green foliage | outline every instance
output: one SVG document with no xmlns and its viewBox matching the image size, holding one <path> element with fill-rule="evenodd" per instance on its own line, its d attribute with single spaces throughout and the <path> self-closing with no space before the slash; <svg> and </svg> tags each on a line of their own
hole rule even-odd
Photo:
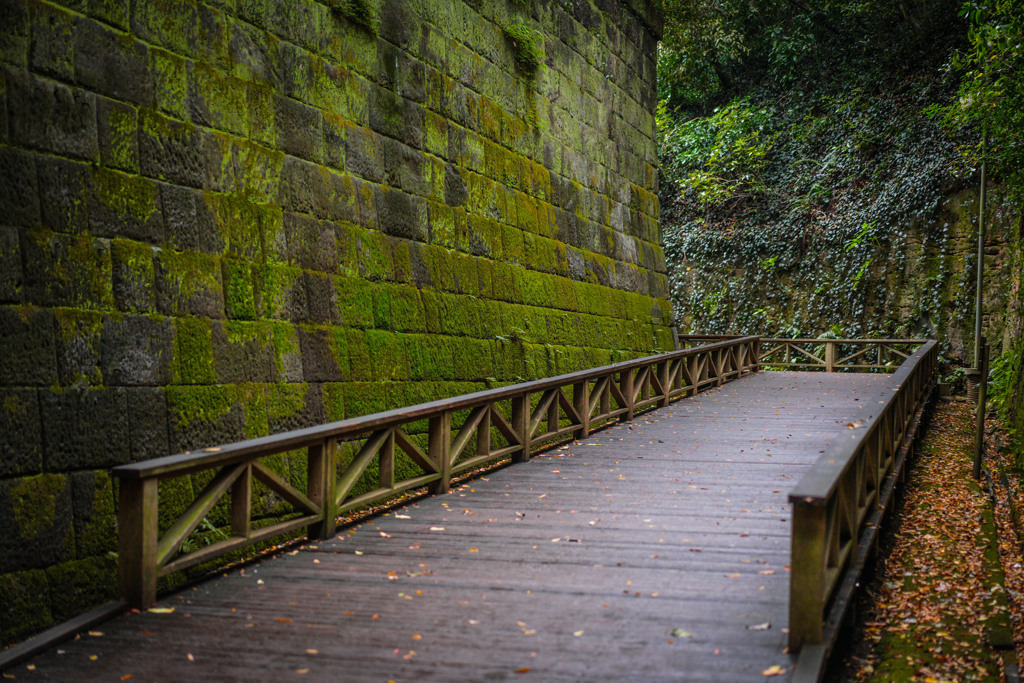
<svg viewBox="0 0 1024 683">
<path fill-rule="evenodd" d="M 344 17 L 354 24 L 360 26 L 375 35 L 377 31 L 379 21 L 376 10 L 369 0 L 326 0 L 327 6 L 334 12 Z"/>
<path fill-rule="evenodd" d="M 964 145 L 962 150 L 970 163 L 975 164 L 985 161 L 1015 190 L 1018 198 L 1024 197 L 1024 105 L 1024 5 L 1018 0 L 972 0 L 964 3 L 962 13 L 969 21 L 967 49 L 955 55 L 949 65 L 951 69 L 964 71 L 956 101 L 944 107 L 933 107 L 931 111 L 943 115 L 945 124 L 953 131 L 965 126 L 974 126 L 987 132 L 989 137 L 987 144 Z"/>
<path fill-rule="evenodd" d="M 515 64 L 524 74 L 531 74 L 535 72 L 541 63 L 543 56 L 541 48 L 542 34 L 526 23 L 521 21 L 515 21 L 504 28 L 505 35 L 512 44 L 515 51 Z"/>
</svg>

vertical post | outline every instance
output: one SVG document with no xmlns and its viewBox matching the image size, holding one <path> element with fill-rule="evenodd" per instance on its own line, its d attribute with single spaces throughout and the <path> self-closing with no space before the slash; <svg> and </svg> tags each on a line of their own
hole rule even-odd
<svg viewBox="0 0 1024 683">
<path fill-rule="evenodd" d="M 250 462 L 233 484 L 231 490 L 231 532 L 233 536 L 248 538 L 250 533 L 251 511 L 251 476 L 252 468 Z"/>
<path fill-rule="evenodd" d="M 590 428 L 590 422 L 589 381 L 582 381 L 573 385 L 573 405 L 580 417 L 580 426 L 576 431 L 574 435 L 576 439 L 584 439 L 589 436 Z"/>
<path fill-rule="evenodd" d="M 433 494 L 447 493 L 450 489 L 451 483 L 451 460 L 450 455 L 451 433 L 451 412 L 446 410 L 438 415 L 429 419 L 428 454 L 435 466 L 440 477 L 428 486 L 428 490 Z M 488 430 L 488 448 L 489 446 L 489 428 Z"/>
<path fill-rule="evenodd" d="M 716 386 L 720 386 L 724 384 L 726 371 L 725 360 L 726 350 L 722 349 L 716 351 L 715 356 L 714 365 L 716 373 Z"/>
<path fill-rule="evenodd" d="M 688 362 L 688 369 L 689 379 L 691 383 L 691 391 L 690 396 L 696 396 L 699 390 L 700 376 L 700 369 L 699 354 L 695 354 L 689 357 Z"/>
<path fill-rule="evenodd" d="M 548 408 L 547 417 L 546 415 L 548 432 L 556 432 L 560 426 L 560 405 L 559 401 L 561 397 L 561 387 L 554 388 L 555 395 Z"/>
<path fill-rule="evenodd" d="M 628 421 L 634 419 L 634 377 L 632 369 L 625 369 L 620 372 L 620 391 L 626 403 L 625 407 L 626 411 L 625 415 L 623 419 Z"/>
<path fill-rule="evenodd" d="M 975 336 L 974 368 L 981 368 L 982 356 L 983 288 L 984 244 L 985 234 L 986 180 L 986 165 L 983 160 L 981 167 L 981 173 L 979 193 L 979 214 L 978 219 L 976 285 L 975 310 L 975 324 L 974 328 Z M 984 154 L 988 155 L 988 133 L 986 129 L 983 142 Z"/>
<path fill-rule="evenodd" d="M 672 387 L 670 386 L 671 368 L 672 361 L 666 360 L 658 365 L 658 376 L 662 389 L 663 393 L 660 403 L 661 407 L 669 406 L 670 401 Z"/>
<path fill-rule="evenodd" d="M 825 372 L 830 373 L 834 372 L 835 358 L 835 342 L 831 341 L 826 341 L 825 358 Z"/>
<path fill-rule="evenodd" d="M 478 426 L 477 435 L 477 455 L 481 456 L 490 454 L 491 450 L 491 412 L 493 409 L 493 405 L 489 404 L 486 409 Z"/>
<path fill-rule="evenodd" d="M 322 510 L 322 520 L 308 527 L 307 534 L 310 539 L 327 539 L 334 536 L 336 529 L 335 466 L 337 443 L 332 437 L 310 446 L 307 451 L 307 497 Z"/>
<path fill-rule="evenodd" d="M 158 522 L 158 480 L 154 478 L 121 478 L 119 493 L 119 583 L 121 595 L 136 609 L 146 609 L 156 602 Z"/>
<path fill-rule="evenodd" d="M 973 465 L 973 478 L 980 480 L 984 449 L 985 427 L 986 401 L 989 358 L 989 347 L 986 339 L 982 335 L 980 343 L 980 369 L 978 401 L 976 407 L 976 422 L 975 449 Z"/>
<path fill-rule="evenodd" d="M 530 420 L 530 403 L 528 394 L 523 394 L 512 398 L 512 414 L 513 422 L 512 426 L 520 441 L 521 449 L 513 453 L 512 458 L 513 462 L 525 462 L 529 460 L 530 456 L 530 440 L 528 435 Z"/>
<path fill-rule="evenodd" d="M 803 644 L 818 644 L 822 641 L 825 600 L 826 505 L 797 500 L 793 502 L 792 563 L 790 581 L 790 600 L 788 645 L 791 652 L 797 652 Z"/>
<path fill-rule="evenodd" d="M 760 371 L 761 361 L 761 338 L 759 337 L 752 341 L 752 371 Z"/>
<path fill-rule="evenodd" d="M 378 483 L 381 488 L 394 488 L 395 427 L 389 431 L 378 454 Z"/>
</svg>

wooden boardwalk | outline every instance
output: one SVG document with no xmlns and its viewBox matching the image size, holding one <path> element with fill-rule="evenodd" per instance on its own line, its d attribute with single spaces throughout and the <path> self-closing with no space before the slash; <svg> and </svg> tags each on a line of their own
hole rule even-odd
<svg viewBox="0 0 1024 683">
<path fill-rule="evenodd" d="M 341 532 L 338 539 L 309 545 L 226 575 L 159 602 L 174 612 L 127 614 L 34 659 L 10 671 L 19 680 L 227 681 L 231 680 L 390 681 L 737 681 L 788 680 L 788 676 L 765 679 L 761 672 L 775 665 L 788 669 L 796 658 L 785 653 L 790 525 L 787 493 L 834 435 L 864 415 L 862 400 L 885 380 L 883 375 L 761 372 L 598 433 L 594 436 Z"/>
</svg>

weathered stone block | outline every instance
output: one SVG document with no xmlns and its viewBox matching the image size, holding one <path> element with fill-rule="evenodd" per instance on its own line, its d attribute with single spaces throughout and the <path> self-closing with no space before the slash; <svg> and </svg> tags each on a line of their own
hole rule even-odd
<svg viewBox="0 0 1024 683">
<path fill-rule="evenodd" d="M 0 24 L 6 28 L 0 34 L 0 60 L 18 66 L 26 65 L 31 32 L 31 24 L 29 6 L 23 3 L 5 2 L 0 7 Z"/>
<path fill-rule="evenodd" d="M 214 373 L 219 383 L 226 384 L 235 384 L 251 382 L 264 383 L 274 382 L 276 378 L 275 357 L 271 326 L 264 323 L 231 321 L 213 321 L 211 325 L 212 335 Z"/>
<path fill-rule="evenodd" d="M 179 318 L 174 321 L 174 356 L 172 368 L 172 381 L 176 384 L 211 384 L 216 382 L 214 367 L 211 321 L 199 318 Z"/>
<path fill-rule="evenodd" d="M 126 237 L 156 245 L 162 243 L 164 236 L 164 222 L 160 207 L 161 203 L 156 183 L 146 178 L 100 167 L 94 167 L 92 174 L 87 208 L 90 230 L 94 235 Z"/>
<path fill-rule="evenodd" d="M 275 323 L 270 326 L 274 357 L 274 380 L 281 382 L 303 382 L 303 365 L 297 328 L 293 325 L 282 323 Z"/>
<path fill-rule="evenodd" d="M 274 97 L 274 118 L 277 131 L 277 147 L 290 155 L 318 163 L 323 163 L 324 127 L 320 110 L 286 97 Z"/>
<path fill-rule="evenodd" d="M 325 211 L 325 217 L 329 220 L 337 222 L 354 223 L 358 222 L 360 213 L 359 202 L 356 192 L 355 179 L 347 174 L 332 173 L 327 176 L 327 191 Z"/>
<path fill-rule="evenodd" d="M 48 416 L 43 425 L 44 449 L 44 468 L 50 471 L 68 471 L 84 467 L 108 467 L 128 462 L 130 455 L 127 418 L 128 414 L 127 395 L 121 388 L 89 388 L 73 387 L 59 390 L 41 390 L 40 405 L 42 412 Z"/>
<path fill-rule="evenodd" d="M 311 217 L 286 211 L 283 217 L 290 264 L 301 268 L 325 272 L 334 272 L 337 268 L 337 255 L 335 230 L 331 224 Z"/>
<path fill-rule="evenodd" d="M 337 296 L 337 286 L 335 282 L 336 277 L 325 273 L 305 272 L 304 277 L 307 301 L 307 318 L 309 322 L 338 324 L 340 320 Z"/>
<path fill-rule="evenodd" d="M 144 43 L 124 37 L 94 21 L 83 19 L 76 24 L 74 35 L 74 54 L 75 76 L 81 84 L 90 89 L 115 99 L 128 101 L 138 105 L 149 106 L 153 103 L 153 82 L 149 72 L 149 55 Z"/>
<path fill-rule="evenodd" d="M 347 340 L 343 329 L 308 325 L 300 325 L 298 329 L 299 342 L 302 356 L 304 378 L 306 382 L 336 382 L 345 380 L 348 370 L 347 353 Z"/>
<path fill-rule="evenodd" d="M 194 124 L 176 121 L 150 109 L 140 109 L 139 116 L 140 122 L 139 145 L 141 170 L 144 175 L 169 182 L 199 188 L 203 187 L 205 176 L 205 162 L 201 143 L 202 135 Z"/>
<path fill-rule="evenodd" d="M 381 231 L 392 236 L 423 242 L 427 241 L 427 225 L 428 217 L 426 201 L 421 197 L 414 196 L 398 190 L 391 190 L 384 186 L 378 186 L 375 190 L 375 205 Z"/>
<path fill-rule="evenodd" d="M 42 464 L 42 430 L 37 393 L 35 389 L 2 388 L 0 392 L 0 477 L 9 477 L 41 472 Z"/>
<path fill-rule="evenodd" d="M 19 572 L 0 574 L 0 642 L 14 643 L 49 627 L 53 624 L 53 618 L 50 612 L 49 591 L 45 571 L 37 569 Z M 0 22 L 4 16 L 0 13 Z"/>
<path fill-rule="evenodd" d="M 155 310 L 156 300 L 156 287 L 153 257 L 154 249 L 148 245 L 126 240 L 111 240 L 111 247 L 113 293 L 118 310 L 131 313 L 147 313 Z"/>
<path fill-rule="evenodd" d="M 92 311 L 59 308 L 54 310 L 58 383 L 63 386 L 80 385 L 102 385 L 103 381 L 100 365 L 101 344 L 100 340 L 103 323 L 103 314 Z"/>
<path fill-rule="evenodd" d="M 0 480 L 0 572 L 9 572 L 48 566 L 73 557 L 74 541 L 71 520 L 71 496 L 66 475 L 49 473 L 24 478 Z"/>
<path fill-rule="evenodd" d="M 301 269 L 289 266 L 282 266 L 271 264 L 265 264 L 256 267 L 254 291 L 257 297 L 257 310 L 262 312 L 263 317 L 300 322 L 308 319 L 308 310 L 305 280 Z"/>
<path fill-rule="evenodd" d="M 160 196 L 167 237 L 166 245 L 181 251 L 200 251 L 210 254 L 221 254 L 225 248 L 225 236 L 222 231 L 222 222 L 217 220 L 202 191 L 170 184 L 160 184 Z"/>
<path fill-rule="evenodd" d="M 67 81 L 72 81 L 74 73 L 73 47 L 76 19 L 73 14 L 61 8 L 49 5 L 36 5 L 33 10 L 31 31 L 33 38 L 30 48 L 29 63 L 34 72 L 49 75 Z"/>
<path fill-rule="evenodd" d="M 111 477 L 108 472 L 101 470 L 75 473 L 71 475 L 72 504 L 75 535 L 76 553 L 79 559 L 117 551 L 117 512 L 114 487 Z"/>
<path fill-rule="evenodd" d="M 36 156 L 4 146 L 0 148 L 0 211 L 4 217 L 4 222 L 10 225 L 23 226 L 36 226 L 40 220 L 40 211 L 39 194 L 37 189 Z"/>
<path fill-rule="evenodd" d="M 161 111 L 182 119 L 187 117 L 187 89 L 188 81 L 186 60 L 177 55 L 154 47 L 150 51 L 150 61 L 149 68 L 153 86 L 155 106 Z"/>
<path fill-rule="evenodd" d="M 114 307 L 109 241 L 93 239 L 87 235 L 75 236 L 62 235 L 43 230 L 36 230 L 28 233 L 21 246 L 25 261 L 25 279 L 24 296 L 27 303 L 44 306 L 70 305 L 90 308 L 109 309 Z"/>
<path fill-rule="evenodd" d="M 166 397 L 162 387 L 132 387 L 125 389 L 128 405 L 130 461 L 139 461 L 171 454 L 168 442 L 168 414 Z"/>
<path fill-rule="evenodd" d="M 25 72 L 9 72 L 7 79 L 8 113 L 11 140 L 21 146 L 39 149 L 66 156 L 88 160 L 98 160 L 99 154 L 96 120 L 96 97 L 93 93 L 79 89 L 73 89 L 59 82 L 36 77 Z"/>
<path fill-rule="evenodd" d="M 323 395 L 320 385 L 300 384 L 279 384 L 271 385 L 266 388 L 266 403 L 269 428 L 271 433 L 279 433 L 323 424 L 326 420 Z"/>
<path fill-rule="evenodd" d="M 346 169 L 367 180 L 374 182 L 381 182 L 384 177 L 384 160 L 380 148 L 383 138 L 375 133 L 372 129 L 348 124 L 345 131 L 345 159 Z"/>
<path fill-rule="evenodd" d="M 129 105 L 105 98 L 99 98 L 97 107 L 98 129 L 98 138 L 101 162 L 105 166 L 131 172 L 138 172 L 138 117 L 135 108 Z"/>
<path fill-rule="evenodd" d="M 318 217 L 322 217 L 326 214 L 327 176 L 326 170 L 312 163 L 290 156 L 285 156 L 282 168 L 279 201 L 284 210 L 308 214 Z"/>
<path fill-rule="evenodd" d="M 377 382 L 346 382 L 344 386 L 343 394 L 346 413 L 346 417 L 349 418 L 381 412 L 387 409 L 387 394 L 388 384 Z"/>
<path fill-rule="evenodd" d="M 430 381 L 454 379 L 455 374 L 455 356 L 454 349 L 462 340 L 451 337 L 438 335 L 430 335 L 412 334 L 404 336 L 409 361 L 410 373 L 410 379 Z"/>
<path fill-rule="evenodd" d="M 224 308 L 222 274 L 219 258 L 196 252 L 177 252 L 162 249 L 155 256 L 155 278 L 157 286 L 157 309 L 165 315 L 194 315 L 209 318 L 224 318 Z"/>
<path fill-rule="evenodd" d="M 378 320 L 389 319 L 390 315 L 389 303 L 384 290 L 378 285 L 366 281 L 360 278 L 346 277 L 338 277 L 337 282 L 337 303 L 341 323 L 344 327 L 353 328 L 366 328 L 373 327 Z"/>
<path fill-rule="evenodd" d="M 51 612 L 55 621 L 60 622 L 67 620 L 95 606 L 118 598 L 117 579 L 117 558 L 109 556 L 83 558 L 46 569 L 48 582 L 52 585 L 61 587 L 59 597 L 51 602 Z"/>
<path fill-rule="evenodd" d="M 87 5 L 86 10 L 89 15 L 123 30 L 128 30 L 129 26 L 129 0 L 99 0 L 88 2 L 80 2 L 84 5 Z"/>
<path fill-rule="evenodd" d="M 170 320 L 153 316 L 126 315 L 106 318 L 101 336 L 101 359 L 104 381 L 111 386 L 150 386 L 166 384 L 170 381 L 173 350 L 173 325 Z"/>
<path fill-rule="evenodd" d="M 222 276 L 224 284 L 225 310 L 227 317 L 232 320 L 255 320 L 258 316 L 254 269 L 248 261 L 226 258 L 222 262 Z"/>
<path fill-rule="evenodd" d="M 198 15 L 196 3 L 192 0 L 169 0 L 161 3 L 145 3 L 133 4 L 130 22 L 132 33 L 147 41 L 164 47 L 176 53 L 190 56 L 196 53 L 199 40 Z"/>
<path fill-rule="evenodd" d="M 233 387 L 214 385 L 210 386 L 170 386 L 165 389 L 168 407 L 170 444 L 172 452 L 182 452 L 241 440 L 247 436 L 267 433 L 266 416 L 262 390 L 249 384 Z"/>
<path fill-rule="evenodd" d="M 12 227 L 0 226 L 0 303 L 19 303 L 21 299 L 21 289 L 23 281 L 19 233 L 17 228 Z"/>
<path fill-rule="evenodd" d="M 366 335 L 367 344 L 374 370 L 374 379 L 379 381 L 388 380 L 408 380 L 410 376 L 409 363 L 405 350 L 404 335 L 378 330 L 367 330 Z"/>
</svg>

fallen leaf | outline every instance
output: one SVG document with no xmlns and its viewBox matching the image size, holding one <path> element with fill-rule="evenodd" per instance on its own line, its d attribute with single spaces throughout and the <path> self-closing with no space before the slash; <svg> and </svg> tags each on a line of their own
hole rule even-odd
<svg viewBox="0 0 1024 683">
<path fill-rule="evenodd" d="M 166 614 L 173 613 L 175 609 L 174 607 L 154 607 L 148 609 L 148 612 L 156 614 Z"/>
<path fill-rule="evenodd" d="M 693 634 L 690 632 L 680 628 L 675 628 L 670 631 L 670 635 L 680 638 L 692 638 Z"/>
<path fill-rule="evenodd" d="M 275 619 L 275 621 L 283 623 L 292 623 L 293 619 L 284 617 L 280 617 Z"/>
<path fill-rule="evenodd" d="M 787 671 L 786 669 L 778 665 L 774 665 L 767 669 L 766 669 L 761 672 L 763 676 L 769 676 L 784 675 Z"/>
<path fill-rule="evenodd" d="M 433 531 L 445 531 L 445 527 L 442 527 L 438 526 L 436 527 L 430 527 L 430 530 Z"/>
<path fill-rule="evenodd" d="M 94 637 L 99 637 L 104 635 L 104 633 L 100 631 L 88 631 L 87 634 Z"/>
<path fill-rule="evenodd" d="M 515 673 L 520 674 L 527 673 L 531 671 L 531 667 L 521 667 L 523 668 L 516 669 Z"/>
<path fill-rule="evenodd" d="M 767 621 L 762 623 L 746 626 L 747 630 L 759 631 L 763 630 L 767 630 L 771 627 L 770 622 Z"/>
<path fill-rule="evenodd" d="M 186 658 L 187 656 L 188 661 L 193 662 L 194 662 L 195 659 L 193 654 L 191 653 L 187 653 Z"/>
</svg>

